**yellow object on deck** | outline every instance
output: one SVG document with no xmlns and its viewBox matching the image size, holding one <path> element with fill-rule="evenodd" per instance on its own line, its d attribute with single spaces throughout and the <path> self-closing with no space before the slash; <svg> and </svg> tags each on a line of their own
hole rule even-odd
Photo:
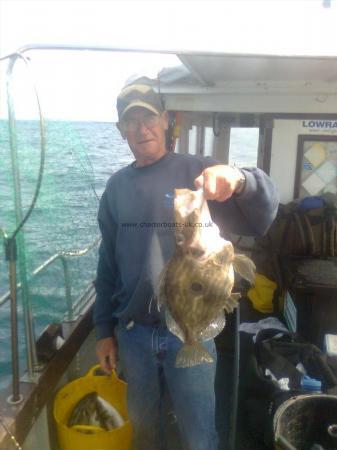
<svg viewBox="0 0 337 450">
<path fill-rule="evenodd" d="M 255 309 L 263 313 L 273 313 L 273 299 L 274 293 L 277 287 L 276 283 L 263 275 L 256 272 L 254 286 L 248 290 L 247 295 L 251 301 Z"/>
<path fill-rule="evenodd" d="M 53 414 L 57 425 L 58 438 L 60 450 L 130 450 L 131 446 L 132 434 L 131 425 L 127 417 L 126 396 L 127 384 L 118 378 L 115 372 L 110 375 L 99 376 L 94 374 L 100 366 L 93 366 L 85 376 L 77 379 L 69 383 L 60 389 L 55 398 Z M 109 431 L 103 430 L 98 427 L 82 425 L 68 427 L 67 423 L 73 409 L 78 402 L 90 392 L 97 392 L 97 394 L 111 404 L 121 415 L 125 421 L 124 425 Z M 83 433 L 82 429 L 91 430 L 92 434 Z"/>
</svg>

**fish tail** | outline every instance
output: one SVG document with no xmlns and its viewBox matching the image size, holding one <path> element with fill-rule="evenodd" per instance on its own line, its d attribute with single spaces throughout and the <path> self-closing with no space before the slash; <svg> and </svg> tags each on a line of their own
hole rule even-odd
<svg viewBox="0 0 337 450">
<path fill-rule="evenodd" d="M 213 358 L 207 350 L 198 342 L 190 344 L 185 343 L 179 351 L 177 355 L 175 367 L 180 368 L 189 367 L 204 363 L 211 363 L 214 361 Z"/>
</svg>

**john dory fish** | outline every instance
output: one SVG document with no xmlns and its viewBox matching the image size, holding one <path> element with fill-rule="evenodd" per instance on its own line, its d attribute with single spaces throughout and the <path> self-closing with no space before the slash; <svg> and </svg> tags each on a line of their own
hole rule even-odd
<svg viewBox="0 0 337 450">
<path fill-rule="evenodd" d="M 225 324 L 224 310 L 231 313 L 237 305 L 237 301 L 240 296 L 231 292 L 234 284 L 234 270 L 247 280 L 253 283 L 255 272 L 255 267 L 252 261 L 244 255 L 235 255 L 232 244 L 221 237 L 217 226 L 211 220 L 207 203 L 204 199 L 202 190 L 194 191 L 187 189 L 175 189 L 174 210 L 176 224 L 182 225 L 175 228 L 176 247 L 175 252 L 162 273 L 158 293 L 159 304 L 166 304 L 166 320 L 170 331 L 177 335 L 184 343 L 177 356 L 176 367 L 187 367 L 206 362 L 212 362 L 212 357 L 201 344 L 202 341 L 215 337 L 223 328 Z"/>
</svg>

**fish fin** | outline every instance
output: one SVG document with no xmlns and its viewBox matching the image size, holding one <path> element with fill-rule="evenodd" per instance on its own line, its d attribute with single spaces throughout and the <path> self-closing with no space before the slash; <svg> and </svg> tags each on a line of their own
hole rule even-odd
<svg viewBox="0 0 337 450">
<path fill-rule="evenodd" d="M 212 363 L 214 360 L 210 353 L 198 342 L 191 344 L 184 344 L 177 354 L 175 366 L 178 368 L 192 367 L 193 366 L 204 363 Z"/>
<path fill-rule="evenodd" d="M 236 254 L 233 262 L 234 270 L 242 276 L 243 278 L 247 280 L 252 284 L 254 283 L 255 277 L 256 266 L 255 265 L 251 259 L 245 255 L 241 254 Z"/>
<path fill-rule="evenodd" d="M 238 306 L 238 302 L 241 297 L 241 294 L 239 293 L 232 293 L 230 297 L 226 299 L 224 307 L 225 311 L 230 313 Z"/>
<path fill-rule="evenodd" d="M 218 317 L 214 320 L 205 328 L 201 331 L 199 337 L 201 341 L 206 341 L 214 338 L 224 329 L 226 322 L 225 314 L 222 310 Z"/>
<path fill-rule="evenodd" d="M 160 274 L 159 276 L 157 285 L 155 291 L 155 297 L 157 301 L 157 308 L 159 312 L 161 308 L 166 302 L 165 288 L 166 280 L 166 274 L 167 272 L 166 267 Z"/>
<path fill-rule="evenodd" d="M 155 297 L 157 296 L 153 294 L 151 297 L 149 304 L 148 313 L 151 314 L 152 306 L 153 302 L 156 301 L 157 309 L 157 311 L 160 311 L 160 307 L 158 299 L 158 297 Z"/>
<path fill-rule="evenodd" d="M 184 334 L 179 326 L 174 319 L 170 313 L 168 309 L 166 309 L 165 314 L 166 325 L 170 332 L 176 336 L 183 342 L 185 341 Z"/>
</svg>

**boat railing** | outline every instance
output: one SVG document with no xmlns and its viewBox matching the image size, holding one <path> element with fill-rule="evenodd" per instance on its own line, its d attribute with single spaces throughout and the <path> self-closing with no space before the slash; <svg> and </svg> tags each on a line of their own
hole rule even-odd
<svg viewBox="0 0 337 450">
<path fill-rule="evenodd" d="M 66 312 L 64 320 L 69 323 L 74 321 L 88 305 L 88 303 L 92 297 L 93 289 L 93 284 L 91 283 L 77 300 L 73 302 L 72 295 L 72 288 L 69 267 L 69 258 L 80 257 L 85 255 L 96 247 L 100 241 L 100 237 L 97 237 L 90 245 L 80 250 L 70 251 L 62 251 L 55 254 L 49 258 L 36 268 L 32 273 L 28 275 L 25 281 L 27 285 L 46 270 L 50 266 L 60 261 L 63 269 L 64 282 L 66 306 Z M 23 283 L 19 282 L 13 286 L 13 280 L 11 280 L 11 285 L 10 290 L 0 297 L 0 308 L 4 306 L 8 301 L 11 301 L 11 323 L 12 345 L 12 358 L 13 394 L 6 400 L 11 404 L 17 404 L 21 402 L 23 398 L 19 391 L 19 374 L 18 357 L 19 353 L 17 335 L 16 300 L 17 294 L 23 287 Z M 34 351 L 27 351 L 27 367 L 33 368 L 32 372 L 27 371 L 28 377 L 33 380 L 35 371 L 40 369 L 37 358 L 33 359 L 36 354 L 36 343 L 34 333 L 27 336 L 26 332 L 25 337 L 26 348 L 32 349 Z M 30 303 L 28 303 L 28 308 L 27 313 L 29 321 L 29 328 L 33 331 L 33 315 Z M 9 265 L 11 270 L 11 260 L 10 258 Z M 15 314 L 12 313 L 15 307 Z M 31 339 L 30 343 L 26 339 Z"/>
<path fill-rule="evenodd" d="M 81 299 L 74 303 L 72 299 L 71 288 L 68 260 L 69 258 L 80 257 L 85 255 L 97 246 L 100 241 L 100 237 L 97 237 L 90 245 L 81 250 L 69 251 L 62 251 L 55 254 L 46 260 L 40 265 L 28 276 L 27 281 L 29 283 L 39 275 L 45 271 L 48 267 L 56 262 L 60 261 L 62 266 L 64 279 L 65 297 L 67 308 L 65 319 L 71 321 L 75 319 L 75 312 L 76 310 L 79 314 L 81 310 Z M 11 293 L 9 289 L 7 292 L 0 297 L 0 308 L 11 299 Z M 15 285 L 18 293 L 22 288 L 22 283 L 20 282 Z"/>
<path fill-rule="evenodd" d="M 0 61 L 9 60 L 6 74 L 8 118 L 10 149 L 14 194 L 15 216 L 15 230 L 11 233 L 1 230 L 4 240 L 6 259 L 8 263 L 8 270 L 10 294 L 11 334 L 12 360 L 13 394 L 9 401 L 12 405 L 22 402 L 22 396 L 19 392 L 19 373 L 18 340 L 17 299 L 17 260 L 19 265 L 21 280 L 23 314 L 27 359 L 27 367 L 28 375 L 31 379 L 38 365 L 29 292 L 27 280 L 27 268 L 25 250 L 25 242 L 23 230 L 25 224 L 28 220 L 36 204 L 40 191 L 44 170 L 46 146 L 44 119 L 37 90 L 35 84 L 32 79 L 32 84 L 38 107 L 40 136 L 40 165 L 35 190 L 29 207 L 25 215 L 22 208 L 21 187 L 21 181 L 18 160 L 18 147 L 13 89 L 13 68 L 18 59 L 23 60 L 29 72 L 29 60 L 21 54 L 17 53 L 0 59 Z"/>
<path fill-rule="evenodd" d="M 85 249 L 76 251 L 64 251 L 54 254 L 30 274 L 27 273 L 27 266 L 25 248 L 24 227 L 35 207 L 40 191 L 44 170 L 46 148 L 45 125 L 38 93 L 33 79 L 31 80 L 38 107 L 40 130 L 40 165 L 34 193 L 29 207 L 26 213 L 23 212 L 21 193 L 21 183 L 18 159 L 18 148 L 13 89 L 13 68 L 17 60 L 23 60 L 29 72 L 29 60 L 20 51 L 10 55 L 0 58 L 0 61 L 8 60 L 7 77 L 7 98 L 10 151 L 14 193 L 15 213 L 15 230 L 10 234 L 0 227 L 0 233 L 3 237 L 5 248 L 6 261 L 8 265 L 9 290 L 0 299 L 0 308 L 10 299 L 12 363 L 13 394 L 7 401 L 14 405 L 21 402 L 23 398 L 19 391 L 18 325 L 17 314 L 17 291 L 22 290 L 22 304 L 27 360 L 27 377 L 33 380 L 35 372 L 40 369 L 36 351 L 31 302 L 29 288 L 29 281 L 40 274 L 48 267 L 56 261 L 60 261 L 63 268 L 65 287 L 65 296 L 67 304 L 67 311 L 66 320 L 71 321 L 74 317 L 74 306 L 72 301 L 70 276 L 68 262 L 68 258 L 81 256 L 85 254 L 97 245 L 99 239 Z M 17 283 L 17 262 L 21 280 Z M 76 302 L 76 310 L 81 306 Z"/>
</svg>

